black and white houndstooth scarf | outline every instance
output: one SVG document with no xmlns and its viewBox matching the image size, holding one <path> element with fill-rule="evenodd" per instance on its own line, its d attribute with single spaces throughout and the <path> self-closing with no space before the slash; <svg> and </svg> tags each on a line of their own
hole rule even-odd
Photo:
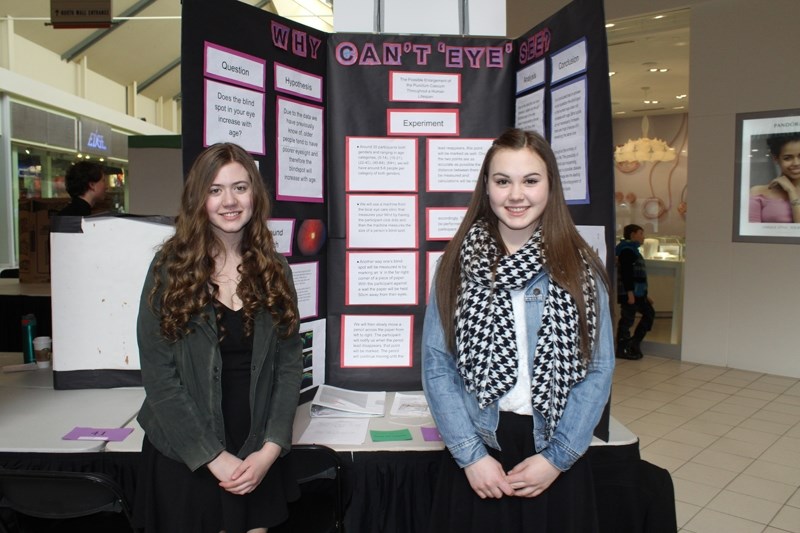
<svg viewBox="0 0 800 533">
<path fill-rule="evenodd" d="M 493 275 L 492 265 L 500 253 L 483 220 L 476 222 L 468 232 L 461 247 L 462 277 L 456 312 L 456 328 L 457 366 L 468 390 L 475 393 L 482 409 L 512 389 L 517 380 L 518 360 L 515 324 L 510 291 L 521 289 L 542 270 L 547 260 L 543 257 L 541 227 L 537 229 L 529 241 L 513 254 L 500 257 Z M 545 438 L 550 439 L 563 413 L 569 392 L 574 385 L 583 380 L 586 374 L 586 366 L 580 354 L 579 316 L 575 301 L 569 293 L 551 280 L 545 302 L 533 360 L 532 405 L 546 420 Z M 584 261 L 587 269 L 583 290 L 586 306 L 589 338 L 593 340 L 598 321 L 594 305 L 595 281 L 588 264 Z"/>
</svg>

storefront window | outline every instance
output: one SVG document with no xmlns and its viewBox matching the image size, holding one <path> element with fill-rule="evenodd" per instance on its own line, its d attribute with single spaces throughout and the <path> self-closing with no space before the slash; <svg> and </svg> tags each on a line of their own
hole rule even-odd
<svg viewBox="0 0 800 533">
<path fill-rule="evenodd" d="M 49 197 L 67 198 L 69 196 L 66 190 L 65 179 L 66 173 L 69 167 L 73 162 L 75 156 L 63 154 L 53 154 L 51 161 L 51 170 L 50 179 L 46 181 L 49 186 Z"/>
<path fill-rule="evenodd" d="M 12 163 L 17 177 L 16 184 L 16 195 L 17 199 L 48 198 L 64 198 L 68 197 L 65 186 L 65 175 L 67 170 L 72 163 L 74 156 L 67 154 L 39 149 L 17 146 L 12 146 Z"/>
<path fill-rule="evenodd" d="M 19 232 L 20 210 L 45 205 L 48 212 L 55 212 L 70 201 L 66 188 L 66 174 L 71 166 L 82 159 L 96 161 L 104 165 L 107 182 L 106 198 L 94 206 L 94 212 L 120 213 L 127 212 L 127 138 L 129 133 L 113 129 L 110 125 L 84 117 L 76 116 L 49 109 L 45 106 L 17 101 L 0 92 L 0 110 L 6 118 L 0 125 L 0 145 L 5 145 L 7 151 L 0 150 L 0 166 L 11 170 L 10 175 L 0 176 L 6 183 L 10 182 L 10 196 L 0 194 L 0 218 L 6 218 L 9 210 L 11 222 L 0 233 L 0 266 L 19 264 Z M 105 140 L 102 147 L 79 136 L 85 129 L 89 134 L 101 132 Z M 4 159 L 6 153 L 10 155 L 10 160 Z"/>
<path fill-rule="evenodd" d="M 65 176 L 70 166 L 81 159 L 74 154 L 17 145 L 12 145 L 12 159 L 14 175 L 16 175 L 14 196 L 19 200 L 46 198 L 69 198 L 65 184 Z M 119 213 L 126 212 L 127 201 L 126 186 L 127 168 L 118 161 L 110 162 L 98 160 L 105 168 L 107 183 L 106 200 L 95 208 L 99 210 Z"/>
<path fill-rule="evenodd" d="M 123 213 L 128 211 L 128 202 L 126 188 L 126 169 L 119 166 L 113 166 L 114 162 L 106 166 L 106 179 L 108 180 L 105 205 L 108 210 L 119 213 Z"/>
<path fill-rule="evenodd" d="M 69 196 L 65 185 L 67 171 L 74 163 L 81 160 L 77 154 L 39 147 L 27 146 L 20 143 L 11 143 L 12 195 L 13 201 L 11 207 L 13 213 L 14 227 L 9 229 L 8 236 L 13 243 L 15 257 L 19 257 L 19 217 L 20 209 L 30 210 L 32 205 L 36 205 L 38 200 L 47 199 L 63 199 L 63 205 L 67 205 Z M 106 161 L 99 158 L 94 160 L 104 165 L 105 178 L 107 182 L 106 196 L 104 200 L 93 207 L 96 212 L 120 213 L 127 212 L 128 201 L 126 188 L 127 166 L 121 161 Z M 59 205 L 50 207 L 60 209 Z"/>
<path fill-rule="evenodd" d="M 43 155 L 31 151 L 26 149 L 24 152 L 15 152 L 16 170 L 16 174 L 18 178 L 17 184 L 17 198 L 21 199 L 30 198 L 41 197 L 41 188 L 42 164 Z"/>
</svg>

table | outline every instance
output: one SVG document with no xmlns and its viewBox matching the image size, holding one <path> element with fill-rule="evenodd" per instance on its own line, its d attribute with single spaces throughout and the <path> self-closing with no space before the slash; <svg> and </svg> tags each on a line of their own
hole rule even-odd
<svg viewBox="0 0 800 533">
<path fill-rule="evenodd" d="M 358 444 L 331 444 L 323 442 L 314 443 L 328 446 L 338 452 L 351 452 L 420 451 L 426 452 L 443 450 L 445 447 L 443 441 L 424 441 L 419 428 L 435 426 L 432 416 L 422 417 L 399 417 L 388 414 L 397 392 L 386 392 L 386 415 L 382 417 L 374 417 L 370 418 L 365 442 Z M 605 442 L 593 436 L 591 446 L 625 446 L 638 444 L 638 438 L 615 418 L 610 417 L 609 424 L 609 441 Z M 412 435 L 412 441 L 372 442 L 369 437 L 369 432 L 373 430 L 384 431 L 401 429 L 408 428 Z M 299 440 L 311 421 L 310 410 L 310 402 L 298 406 L 293 426 L 293 444 L 297 444 Z M 414 394 L 420 391 L 416 391 L 405 394 Z"/>
<path fill-rule="evenodd" d="M 23 363 L 22 352 L 0 352 L 0 387 L 25 388 L 36 388 L 53 389 L 52 366 L 44 369 L 38 369 L 15 372 L 6 372 L 2 371 L 2 367 L 19 365 Z"/>
<path fill-rule="evenodd" d="M 44 453 L 103 451 L 105 441 L 75 440 L 62 440 L 63 436 L 77 426 L 104 428 L 123 428 L 137 413 L 144 398 L 144 391 L 140 389 L 108 389 L 56 390 L 51 389 L 1 386 L 0 391 L 0 450 L 8 452 Z"/>
<path fill-rule="evenodd" d="M 102 451 L 106 443 L 102 441 L 78 440 L 62 440 L 63 436 L 77 426 L 86 427 L 123 427 L 133 419 L 141 406 L 145 396 L 143 388 L 54 390 L 52 383 L 52 370 L 47 368 L 8 373 L 0 372 L 0 451 L 28 453 L 84 453 Z M 0 364 L 18 364 L 23 360 L 20 353 L 0 352 Z"/>
<path fill-rule="evenodd" d="M 431 505 L 440 463 L 448 452 L 441 441 L 424 441 L 419 430 L 420 426 L 435 426 L 431 417 L 414 418 L 387 416 L 370 418 L 365 442 L 361 444 L 330 444 L 318 442 L 339 452 L 344 464 L 345 517 L 343 521 L 347 532 L 375 532 L 392 533 L 425 531 L 431 511 Z M 615 418 L 610 417 L 608 443 L 594 437 L 588 453 L 597 463 L 603 474 L 600 483 L 605 498 L 618 498 L 612 503 L 619 504 L 619 499 L 626 498 L 633 507 L 640 498 L 638 482 L 642 475 L 636 470 L 640 464 L 637 437 Z M 608 526 L 602 531 L 637 531 L 618 516 L 628 516 L 631 522 L 642 522 L 637 513 L 619 513 L 620 505 L 605 505 L 600 517 Z M 410 430 L 414 440 L 373 443 L 369 436 L 369 430 L 397 430 L 405 427 Z M 293 428 L 293 439 L 296 443 L 311 421 L 310 402 L 298 406 Z M 385 409 L 388 414 L 396 393 L 387 392 Z M 666 498 L 674 511 L 674 500 L 670 494 Z M 624 477 L 621 482 L 618 473 Z"/>
<path fill-rule="evenodd" d="M 105 447 L 105 452 L 128 453 L 137 453 L 141 452 L 144 436 L 144 431 L 134 416 L 124 427 L 133 429 L 132 433 L 127 436 L 124 440 L 108 442 Z"/>
<path fill-rule="evenodd" d="M 426 441 L 422 438 L 419 428 L 423 426 L 430 427 L 434 425 L 432 417 L 397 417 L 386 414 L 387 416 L 370 418 L 366 442 L 355 445 L 332 445 L 321 442 L 317 443 L 325 445 L 340 453 L 354 452 L 381 452 L 416 451 L 427 452 L 444 450 L 444 444 L 440 441 Z M 134 417 L 126 426 L 134 430 L 124 441 L 114 442 L 109 442 L 106 447 L 106 451 L 129 452 L 140 452 L 145 433 Z M 369 430 L 393 430 L 407 428 L 411 430 L 412 441 L 402 441 L 373 443 L 369 439 Z M 297 444 L 300 437 L 310 422 L 310 402 L 301 404 L 297 408 L 293 428 L 293 444 Z M 387 392 L 386 400 L 387 411 L 394 400 L 395 392 Z"/>
<path fill-rule="evenodd" d="M 144 388 L 110 389 L 53 390 L 52 368 L 10 373 L 0 372 L 0 467 L 11 469 L 54 470 L 81 472 L 99 472 L 109 475 L 119 483 L 128 501 L 133 503 L 139 453 L 105 453 L 106 443 L 102 441 L 77 440 L 69 441 L 60 438 L 76 426 L 101 427 L 122 427 L 129 423 L 138 411 L 144 398 Z M 0 366 L 22 363 L 22 352 L 0 352 Z"/>
<path fill-rule="evenodd" d="M 0 278 L 0 296 L 20 296 L 43 297 L 49 297 L 51 294 L 50 283 L 20 283 L 19 279 L 9 278 Z"/>
<path fill-rule="evenodd" d="M 40 370 L 0 375 L 0 467 L 13 468 L 51 469 L 103 472 L 118 480 L 130 503 L 134 502 L 138 459 L 144 433 L 134 417 L 145 395 L 142 388 L 57 391 L 44 386 L 50 370 Z M 370 439 L 360 445 L 332 445 L 344 462 L 345 528 L 349 533 L 370 532 L 394 533 L 423 531 L 431 510 L 430 505 L 440 462 L 447 452 L 440 441 L 424 442 L 417 427 L 432 424 L 431 418 L 406 418 L 387 416 L 370 419 L 369 428 L 382 430 L 408 427 L 415 438 L 411 441 L 373 443 Z M 611 416 L 609 443 L 594 440 L 588 452 L 595 477 L 602 531 L 675 531 L 674 493 L 668 472 L 639 459 L 638 438 Z M 77 425 L 104 427 L 131 427 L 134 431 L 122 442 L 64 441 L 60 437 Z M 295 441 L 310 422 L 309 403 L 298 405 L 294 426 Z M 0 354 L 0 363 L 7 359 L 21 360 L 21 354 Z M 648 520 L 658 525 L 655 529 L 643 528 Z M 387 393 L 387 412 L 395 394 Z"/>
<path fill-rule="evenodd" d="M 422 437 L 420 427 L 434 427 L 435 425 L 431 416 L 423 417 L 400 417 L 394 416 L 389 413 L 397 392 L 386 392 L 386 414 L 382 417 L 370 417 L 365 442 L 358 444 L 330 444 L 323 442 L 315 443 L 328 446 L 338 452 L 406 451 L 421 451 L 426 452 L 444 450 L 444 445 L 442 441 L 425 441 Z M 311 421 L 310 410 L 310 402 L 298 405 L 293 426 L 293 444 L 297 444 L 299 440 Z M 407 428 L 411 431 L 412 441 L 371 442 L 370 435 L 370 430 L 383 431 L 399 430 Z"/>
</svg>

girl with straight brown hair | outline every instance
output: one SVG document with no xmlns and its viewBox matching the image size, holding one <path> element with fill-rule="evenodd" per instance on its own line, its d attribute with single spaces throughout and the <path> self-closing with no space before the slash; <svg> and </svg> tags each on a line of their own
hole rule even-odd
<svg viewBox="0 0 800 533">
<path fill-rule="evenodd" d="M 425 319 L 422 344 L 424 390 L 438 428 L 450 453 L 441 466 L 433 508 L 430 532 L 585 532 L 598 531 L 591 471 L 584 457 L 609 395 L 614 363 L 614 345 L 608 299 L 608 280 L 602 263 L 577 231 L 566 205 L 553 150 L 540 135 L 512 128 L 495 140 L 487 153 L 465 218 L 440 260 Z"/>
</svg>

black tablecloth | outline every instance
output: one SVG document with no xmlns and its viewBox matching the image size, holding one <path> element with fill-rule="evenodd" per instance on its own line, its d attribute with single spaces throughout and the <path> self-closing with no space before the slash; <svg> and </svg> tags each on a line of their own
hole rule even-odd
<svg viewBox="0 0 800 533">
<path fill-rule="evenodd" d="M 431 511 L 432 494 L 441 457 L 446 451 L 435 452 L 376 452 L 340 453 L 344 464 L 345 517 L 344 524 L 346 533 L 422 533 Z M 668 471 L 640 459 L 637 443 L 626 446 L 607 446 L 591 447 L 588 453 L 594 475 L 601 531 L 611 533 L 675 533 L 677 529 L 672 481 Z M 97 453 L 67 453 L 53 454 L 0 452 L 0 468 L 15 468 L 103 472 L 117 480 L 132 507 L 135 495 L 138 453 L 101 452 Z"/>
<path fill-rule="evenodd" d="M 449 452 L 365 452 L 350 454 L 342 454 L 345 468 L 344 482 L 346 498 L 345 531 L 352 533 L 361 532 L 380 533 L 423 532 L 431 511 L 435 482 L 442 454 Z"/>
<path fill-rule="evenodd" d="M 590 447 L 588 454 L 592 467 L 601 532 L 616 533 L 674 533 L 678 530 L 674 496 L 674 489 L 671 477 L 667 470 L 640 459 L 638 443 L 627 446 L 604 446 Z"/>
</svg>

